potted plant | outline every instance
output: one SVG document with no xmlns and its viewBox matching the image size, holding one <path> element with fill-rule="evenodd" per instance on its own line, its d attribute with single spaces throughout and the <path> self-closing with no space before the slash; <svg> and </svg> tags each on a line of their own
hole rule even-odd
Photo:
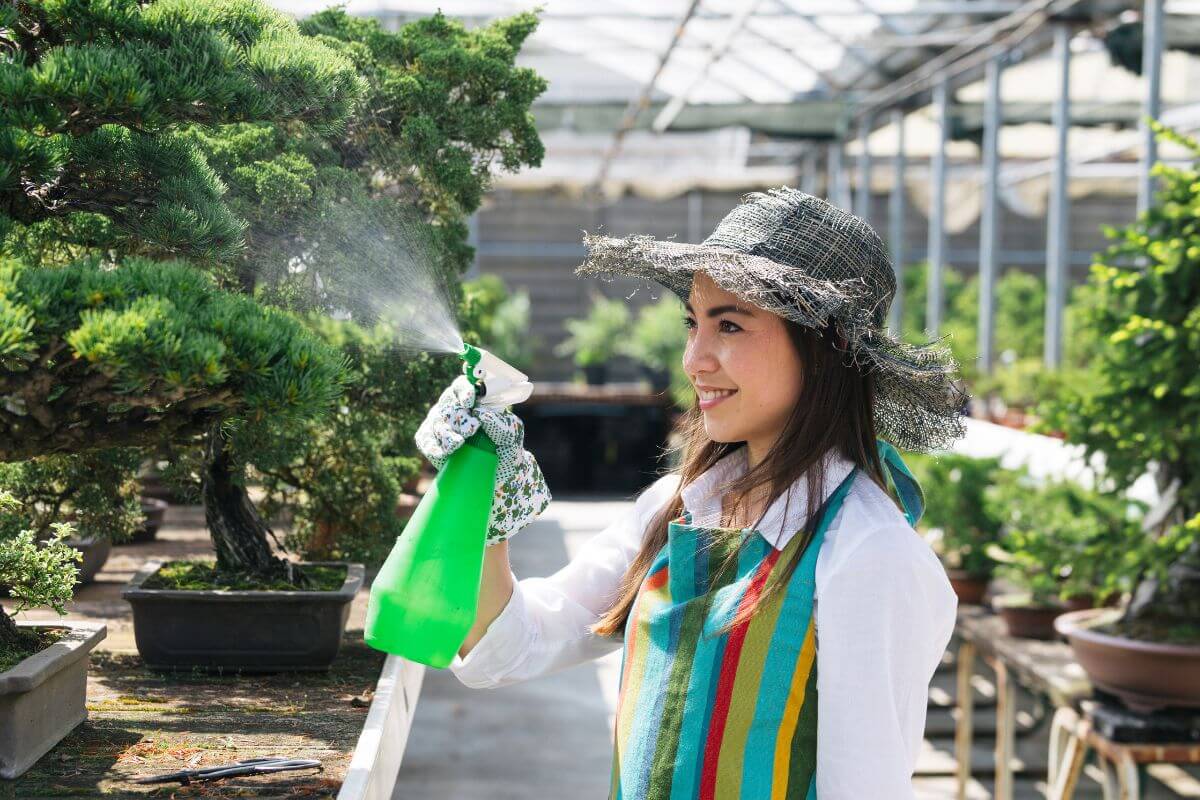
<svg viewBox="0 0 1200 800">
<path fill-rule="evenodd" d="M 1190 150 L 1194 162 L 1186 167 L 1154 166 L 1161 188 L 1154 204 L 1124 229 L 1105 229 L 1115 242 L 1095 258 L 1090 277 L 1094 300 L 1081 319 L 1097 342 L 1087 381 L 1076 382 L 1039 406 L 1045 424 L 1065 430 L 1069 439 L 1083 445 L 1086 457 L 1103 454 L 1105 483 L 1124 491 L 1149 471 L 1158 483 L 1159 497 L 1142 524 L 1152 544 L 1140 553 L 1140 579 L 1126 608 L 1071 612 L 1056 621 L 1093 683 L 1140 709 L 1174 706 L 1200 707 L 1200 428 L 1195 423 L 1200 392 L 1200 336 L 1196 336 L 1196 321 L 1200 314 L 1200 235 L 1193 222 L 1200 208 L 1200 143 L 1152 122 L 1157 134 Z"/>
<path fill-rule="evenodd" d="M 907 452 L 904 457 L 922 486 L 926 499 L 925 512 L 919 524 L 924 536 L 941 559 L 960 602 L 968 604 L 982 604 L 995 564 L 987 554 L 986 547 L 998 539 L 1000 523 L 983 501 L 985 490 L 1001 471 L 999 460 L 994 458 L 976 458 L 950 453 L 934 456 Z"/>
<path fill-rule="evenodd" d="M 617 352 L 629 357 L 639 365 L 654 392 L 663 392 L 669 388 L 673 370 L 681 363 L 682 355 L 687 343 L 687 330 L 683 323 L 683 306 L 674 295 L 666 294 L 656 302 L 642 307 L 639 311 L 627 338 L 621 339 Z"/>
<path fill-rule="evenodd" d="M 65 543 L 72 532 L 70 523 L 54 522 L 50 538 L 39 542 L 33 530 L 27 528 L 10 535 L 0 534 L 0 583 L 16 602 L 12 615 L 0 608 L 0 777 L 11 779 L 22 774 L 86 718 L 85 696 L 89 653 L 107 633 L 103 624 L 68 621 L 52 624 L 17 622 L 14 615 L 28 608 L 46 604 L 62 615 L 65 603 L 71 599 L 79 554 Z M 0 489 L 0 516 L 8 520 L 19 517 L 22 504 L 8 491 Z"/>
<path fill-rule="evenodd" d="M 564 323 L 570 335 L 555 347 L 555 355 L 572 356 L 576 365 L 583 369 L 588 385 L 598 385 L 604 383 L 608 361 L 620 352 L 618 344 L 627 333 L 630 317 L 628 307 L 620 300 L 606 298 L 593 291 L 591 307 L 587 316 L 581 319 L 569 319 Z"/>
<path fill-rule="evenodd" d="M 1128 589 L 1133 579 L 1130 554 L 1140 541 L 1139 519 L 1145 505 L 1092 491 L 1070 480 L 1052 480 L 1038 483 L 1023 469 L 1003 476 L 985 492 L 985 502 L 1002 524 L 1000 541 L 989 548 L 988 553 L 1000 563 L 996 572 L 1014 592 L 994 598 L 994 604 L 1005 621 L 1011 636 L 1047 639 L 1055 637 L 1054 619 L 1075 605 L 1091 605 L 1097 598 L 1108 599 Z"/>
</svg>

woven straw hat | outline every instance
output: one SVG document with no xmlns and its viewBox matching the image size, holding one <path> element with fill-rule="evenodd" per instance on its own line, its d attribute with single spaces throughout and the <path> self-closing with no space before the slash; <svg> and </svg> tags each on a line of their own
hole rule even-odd
<svg viewBox="0 0 1200 800">
<path fill-rule="evenodd" d="M 901 449 L 924 452 L 944 448 L 965 434 L 962 412 L 968 397 L 956 381 L 958 367 L 948 348 L 938 341 L 914 347 L 885 333 L 884 326 L 897 283 L 886 246 L 867 222 L 817 197 L 786 186 L 748 194 L 721 221 L 711 235 L 700 245 L 658 240 L 646 234 L 618 238 L 584 233 L 587 260 L 574 271 L 580 275 L 595 275 L 611 280 L 620 274 L 655 281 L 685 301 L 689 298 L 694 271 L 706 272 L 717 285 L 760 308 L 814 329 L 835 323 L 858 369 L 877 375 L 877 394 L 874 415 L 878 435 Z"/>
</svg>

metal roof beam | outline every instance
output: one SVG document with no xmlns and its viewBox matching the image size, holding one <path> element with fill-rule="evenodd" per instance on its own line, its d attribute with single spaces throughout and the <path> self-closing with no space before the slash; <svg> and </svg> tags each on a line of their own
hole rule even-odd
<svg viewBox="0 0 1200 800">
<path fill-rule="evenodd" d="M 649 104 L 655 85 L 676 47 L 683 38 L 687 25 L 698 8 L 700 0 L 690 0 L 689 5 L 679 20 L 669 43 L 661 55 L 654 71 L 637 96 L 631 99 L 614 134 L 609 147 L 603 157 L 592 186 L 598 189 L 606 178 L 612 162 L 619 152 L 624 138 L 633 127 L 641 110 Z"/>
</svg>

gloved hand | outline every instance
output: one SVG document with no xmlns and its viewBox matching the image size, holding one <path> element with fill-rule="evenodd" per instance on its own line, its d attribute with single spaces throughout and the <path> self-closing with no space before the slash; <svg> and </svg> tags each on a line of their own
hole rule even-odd
<svg viewBox="0 0 1200 800">
<path fill-rule="evenodd" d="M 552 498 L 535 457 L 523 447 L 524 426 L 522 421 L 509 410 L 499 410 L 476 404 L 475 388 L 465 375 L 459 375 L 443 392 L 417 430 L 415 437 L 417 447 L 440 472 L 450 455 L 482 426 L 485 433 L 496 445 L 498 461 L 496 483 L 488 526 L 486 547 L 507 539 L 530 522 L 546 508 Z"/>
</svg>

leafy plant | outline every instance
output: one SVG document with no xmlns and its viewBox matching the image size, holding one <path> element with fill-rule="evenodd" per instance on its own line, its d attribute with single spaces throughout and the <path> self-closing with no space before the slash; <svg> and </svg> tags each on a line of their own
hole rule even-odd
<svg viewBox="0 0 1200 800">
<path fill-rule="evenodd" d="M 555 348 L 555 355 L 572 356 L 577 366 L 584 367 L 606 363 L 620 352 L 618 343 L 627 331 L 631 319 L 627 305 L 622 300 L 606 298 L 593 292 L 592 304 L 586 317 L 581 319 L 569 319 L 564 323 L 570 335 Z"/>
<path fill-rule="evenodd" d="M 538 342 L 530 334 L 530 298 L 526 290 L 510 293 L 501 277 L 493 274 L 485 274 L 463 283 L 463 308 L 460 314 L 475 317 L 475 326 L 481 333 L 481 345 L 517 369 L 527 372 L 532 366 Z"/>
<path fill-rule="evenodd" d="M 12 619 L 18 612 L 46 604 L 60 614 L 65 614 L 65 604 L 71 600 L 81 554 L 65 542 L 74 532 L 71 523 L 53 522 L 50 537 L 41 542 L 32 529 L 23 529 L 8 535 L 0 535 L 0 585 L 8 586 L 8 594 L 17 600 L 11 616 L 0 608 L 0 672 L 35 649 L 41 644 L 34 635 L 19 628 Z M 10 492 L 0 489 L 0 516 L 8 518 L 18 515 L 23 504 Z"/>
<path fill-rule="evenodd" d="M 622 339 L 617 351 L 652 370 L 667 372 L 681 365 L 682 356 L 687 344 L 687 330 L 683 323 L 683 306 L 674 294 L 665 294 L 657 302 L 643 306 L 639 311 L 627 337 Z"/>
<path fill-rule="evenodd" d="M 961 570 L 970 576 L 985 577 L 993 573 L 994 563 L 985 549 L 999 539 L 1001 519 L 984 502 L 984 492 L 1003 471 L 997 458 L 975 458 L 951 453 L 936 455 L 905 453 L 903 457 L 922 487 L 926 498 L 926 508 L 920 524 L 932 546 L 947 568 Z"/>
<path fill-rule="evenodd" d="M 1000 562 L 997 571 L 1006 581 L 1025 592 L 1033 605 L 1049 605 L 1074 597 L 1102 597 L 1131 590 L 1144 560 L 1148 543 L 1140 529 L 1140 520 L 1146 509 L 1145 504 L 1088 489 L 1069 479 L 1036 482 L 1024 469 L 1004 476 L 985 491 L 985 504 L 991 514 L 1002 521 L 1002 538 L 988 552 Z"/>
<path fill-rule="evenodd" d="M 1200 144 L 1155 122 L 1157 135 L 1187 147 L 1193 155 L 1192 165 L 1178 168 L 1156 163 L 1153 171 L 1162 184 L 1155 203 L 1126 228 L 1105 230 L 1116 242 L 1096 257 L 1089 276 L 1095 300 L 1087 309 L 1082 321 L 1098 342 L 1087 380 L 1076 382 L 1039 406 L 1044 426 L 1064 430 L 1070 440 L 1082 444 L 1087 458 L 1103 453 L 1107 479 L 1116 491 L 1126 489 L 1148 470 L 1155 469 L 1159 488 L 1169 503 L 1155 519 L 1152 533 L 1170 536 L 1176 551 L 1175 560 L 1162 578 L 1147 572 L 1121 622 L 1126 631 L 1190 630 L 1196 642 L 1200 637 L 1200 538 L 1189 524 L 1200 512 L 1200 330 L 1200 231 L 1194 221 L 1200 214 Z"/>
</svg>

